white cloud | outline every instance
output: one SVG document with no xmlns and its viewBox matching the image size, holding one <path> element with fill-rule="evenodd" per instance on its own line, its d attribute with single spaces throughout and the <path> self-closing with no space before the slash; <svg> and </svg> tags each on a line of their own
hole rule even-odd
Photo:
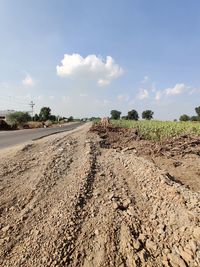
<svg viewBox="0 0 200 267">
<path fill-rule="evenodd" d="M 149 97 L 149 94 L 147 90 L 142 88 L 139 90 L 138 96 L 137 94 L 137 98 L 141 100 L 145 99 Z"/>
<path fill-rule="evenodd" d="M 25 86 L 33 86 L 34 85 L 34 81 L 32 77 L 28 74 L 26 74 L 26 77 L 22 80 L 22 84 Z"/>
<path fill-rule="evenodd" d="M 69 54 L 65 54 L 63 60 L 61 61 L 62 65 L 56 67 L 57 71 L 57 75 L 63 77 L 72 77 L 77 79 L 81 79 L 86 78 L 86 79 L 95 80 L 99 86 L 104 86 L 109 84 L 115 79 L 116 79 L 123 74 L 123 70 L 120 66 L 116 64 L 111 56 L 107 56 L 105 62 L 101 57 L 94 55 L 89 55 L 85 58 L 78 54 L 74 54 L 70 55 Z"/>
<path fill-rule="evenodd" d="M 179 83 L 174 86 L 175 87 L 165 89 L 166 96 L 167 95 L 177 95 L 182 93 L 186 91 L 189 87 L 182 83 Z"/>
<path fill-rule="evenodd" d="M 199 94 L 200 92 L 200 88 L 194 88 L 189 91 L 189 95 L 195 94 Z"/>
<path fill-rule="evenodd" d="M 155 96 L 155 100 L 158 101 L 160 100 L 162 96 L 162 92 L 161 91 L 157 91 Z"/>
<path fill-rule="evenodd" d="M 129 97 L 130 96 L 121 94 L 117 96 L 117 100 L 122 103 L 122 102 L 126 102 L 129 101 Z"/>
<path fill-rule="evenodd" d="M 149 79 L 149 78 L 146 74 L 146 77 L 145 75 L 142 81 L 142 83 L 146 83 Z"/>
</svg>

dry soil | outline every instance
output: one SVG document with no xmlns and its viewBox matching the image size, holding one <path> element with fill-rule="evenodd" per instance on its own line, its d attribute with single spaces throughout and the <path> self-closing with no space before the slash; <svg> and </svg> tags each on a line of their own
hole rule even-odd
<svg viewBox="0 0 200 267">
<path fill-rule="evenodd" d="M 108 140 L 107 129 L 102 136 L 101 130 L 95 129 L 89 132 L 90 124 L 86 124 L 73 131 L 53 136 L 9 150 L 1 150 L 0 156 L 0 266 L 36 267 L 43 266 L 62 266 L 107 267 L 162 266 L 177 267 L 200 266 L 200 209 L 199 205 L 200 193 L 172 180 L 168 172 L 160 168 L 148 159 L 138 156 L 134 149 L 126 146 L 122 148 L 116 147 Z"/>
</svg>

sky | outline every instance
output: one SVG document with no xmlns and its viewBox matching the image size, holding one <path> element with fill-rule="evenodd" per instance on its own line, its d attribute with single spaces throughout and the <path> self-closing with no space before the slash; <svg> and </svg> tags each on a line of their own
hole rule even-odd
<svg viewBox="0 0 200 267">
<path fill-rule="evenodd" d="M 38 112 L 42 106 L 49 106 L 53 114 L 67 117 L 71 115 L 78 118 L 97 116 L 109 116 L 112 109 L 120 110 L 125 116 L 129 110 L 136 109 L 141 117 L 142 110 L 150 109 L 154 111 L 154 119 L 169 120 L 178 119 L 181 114 L 195 115 L 195 106 L 200 106 L 200 0 L 170 0 L 166 1 L 154 0 L 31 0 L 0 0 L 0 110 L 10 109 L 15 110 L 29 111 L 31 100 L 35 103 L 34 112 Z"/>
</svg>

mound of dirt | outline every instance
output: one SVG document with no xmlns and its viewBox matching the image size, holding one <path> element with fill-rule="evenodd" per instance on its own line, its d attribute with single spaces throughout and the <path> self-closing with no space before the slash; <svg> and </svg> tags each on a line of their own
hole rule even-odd
<svg viewBox="0 0 200 267">
<path fill-rule="evenodd" d="M 100 142 L 102 148 L 111 148 L 115 149 L 122 150 L 127 153 L 133 153 L 138 156 L 141 156 L 148 159 L 152 161 L 159 167 L 169 172 L 171 177 L 178 182 L 182 183 L 186 185 L 191 189 L 195 191 L 200 191 L 200 137 L 195 137 L 184 135 L 178 138 L 172 138 L 168 140 L 161 142 L 146 140 L 142 139 L 136 129 L 124 128 L 119 127 L 110 125 L 109 127 L 102 127 L 99 123 L 98 125 L 94 125 L 91 129 L 92 132 L 96 132 L 102 140 Z"/>
</svg>

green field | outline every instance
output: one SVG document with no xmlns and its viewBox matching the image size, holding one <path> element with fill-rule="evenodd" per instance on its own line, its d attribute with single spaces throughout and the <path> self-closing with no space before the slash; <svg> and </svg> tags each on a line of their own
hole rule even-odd
<svg viewBox="0 0 200 267">
<path fill-rule="evenodd" d="M 141 121 L 119 120 L 112 120 L 112 124 L 122 127 L 131 128 L 136 128 L 141 136 L 145 139 L 152 140 L 162 141 L 170 138 L 177 137 L 182 136 L 180 135 L 200 136 L 200 123 L 198 122 L 179 122 L 157 121 Z"/>
</svg>

